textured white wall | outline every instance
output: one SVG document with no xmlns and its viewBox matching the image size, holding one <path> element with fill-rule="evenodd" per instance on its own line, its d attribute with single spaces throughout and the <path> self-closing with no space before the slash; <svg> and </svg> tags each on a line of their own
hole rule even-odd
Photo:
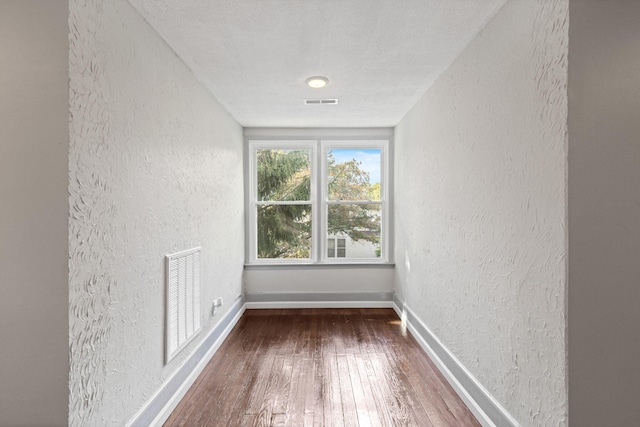
<svg viewBox="0 0 640 427">
<path fill-rule="evenodd" d="M 565 338 L 566 320 L 566 230 L 567 86 L 568 2 L 564 0 L 510 0 L 398 125 L 395 136 L 396 292 L 478 380 L 524 426 L 567 425 L 567 407 Z"/>
<path fill-rule="evenodd" d="M 71 109 L 69 172 L 70 224 L 69 228 L 70 276 L 69 290 L 70 356 L 70 426 L 124 425 L 201 340 L 241 292 L 244 245 L 242 129 L 192 75 L 190 71 L 126 1 L 74 0 L 70 1 L 70 61 Z M 202 246 L 202 334 L 167 366 L 163 365 L 164 331 L 164 254 L 197 246 Z M 225 307 L 212 319 L 210 304 L 215 296 L 224 296 Z"/>
<path fill-rule="evenodd" d="M 0 426 L 66 426 L 68 410 L 67 389 L 68 370 L 67 211 L 68 95 L 68 33 L 66 0 L 44 1 L 2 0 L 0 6 L 0 329 Z"/>
<path fill-rule="evenodd" d="M 608 1 L 582 0 L 570 2 L 569 127 L 569 380 L 569 412 L 571 425 L 581 427 L 638 425 L 640 418 L 638 399 L 640 395 L 640 342 L 638 335 L 640 314 L 640 2 L 629 0 Z"/>
</svg>

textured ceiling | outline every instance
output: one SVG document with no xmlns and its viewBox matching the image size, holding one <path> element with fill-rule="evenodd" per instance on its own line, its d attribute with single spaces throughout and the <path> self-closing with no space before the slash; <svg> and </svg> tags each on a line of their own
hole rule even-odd
<svg viewBox="0 0 640 427">
<path fill-rule="evenodd" d="M 237 121 L 245 127 L 377 127 L 395 125 L 507 0 L 129 0 L 187 64 Z M 324 89 L 310 89 L 304 81 L 314 75 L 326 76 L 331 82 Z M 304 98 L 339 98 L 339 104 L 334 106 L 303 105 Z"/>
</svg>

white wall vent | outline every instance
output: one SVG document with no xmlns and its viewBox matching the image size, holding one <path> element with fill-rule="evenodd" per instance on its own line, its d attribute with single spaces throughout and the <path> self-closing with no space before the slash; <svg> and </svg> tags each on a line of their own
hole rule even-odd
<svg viewBox="0 0 640 427">
<path fill-rule="evenodd" d="M 338 99 L 304 99 L 304 104 L 307 105 L 337 105 L 338 103 Z"/>
<path fill-rule="evenodd" d="M 199 333 L 201 328 L 200 319 L 200 248 L 195 248 L 166 256 L 166 328 L 165 363 L 167 363 L 178 353 Z"/>
</svg>

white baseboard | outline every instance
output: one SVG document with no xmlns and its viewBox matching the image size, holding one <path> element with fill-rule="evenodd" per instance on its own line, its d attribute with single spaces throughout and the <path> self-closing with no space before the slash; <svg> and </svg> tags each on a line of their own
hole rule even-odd
<svg viewBox="0 0 640 427">
<path fill-rule="evenodd" d="M 400 318 L 452 387 L 478 420 L 485 427 L 519 427 L 519 423 L 493 397 L 454 355 L 440 341 L 437 337 L 407 305 L 395 299 L 393 307 Z"/>
<path fill-rule="evenodd" d="M 228 312 L 217 324 L 200 344 L 161 386 L 158 390 L 132 418 L 125 427 L 160 427 L 168 418 L 227 337 L 246 309 L 244 298 L 239 298 Z"/>
<path fill-rule="evenodd" d="M 314 302 L 308 301 L 270 301 L 268 302 L 246 302 L 246 309 L 288 309 L 311 308 L 393 308 L 393 301 L 318 301 Z"/>
<path fill-rule="evenodd" d="M 393 292 L 376 292 L 283 292 L 261 293 L 249 293 L 245 295 L 247 309 L 287 309 L 310 308 L 393 308 Z"/>
</svg>

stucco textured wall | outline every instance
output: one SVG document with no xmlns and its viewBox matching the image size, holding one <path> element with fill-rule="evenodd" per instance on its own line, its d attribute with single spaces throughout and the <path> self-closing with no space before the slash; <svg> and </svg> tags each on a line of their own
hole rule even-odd
<svg viewBox="0 0 640 427">
<path fill-rule="evenodd" d="M 74 0 L 70 1 L 70 108 L 71 112 L 69 166 L 69 266 L 70 426 L 123 425 L 144 404 L 213 326 L 241 292 L 244 241 L 243 220 L 242 129 L 192 75 L 190 71 L 126 1 Z M 164 337 L 164 254 L 197 246 L 202 246 L 202 334 L 165 368 L 163 361 Z M 218 296 L 225 298 L 225 308 L 211 318 L 211 301 Z"/>
<path fill-rule="evenodd" d="M 510 0 L 397 126 L 395 138 L 396 292 L 507 411 L 524 426 L 567 426 L 566 348 L 566 211 L 568 2 L 564 0 Z"/>
</svg>

